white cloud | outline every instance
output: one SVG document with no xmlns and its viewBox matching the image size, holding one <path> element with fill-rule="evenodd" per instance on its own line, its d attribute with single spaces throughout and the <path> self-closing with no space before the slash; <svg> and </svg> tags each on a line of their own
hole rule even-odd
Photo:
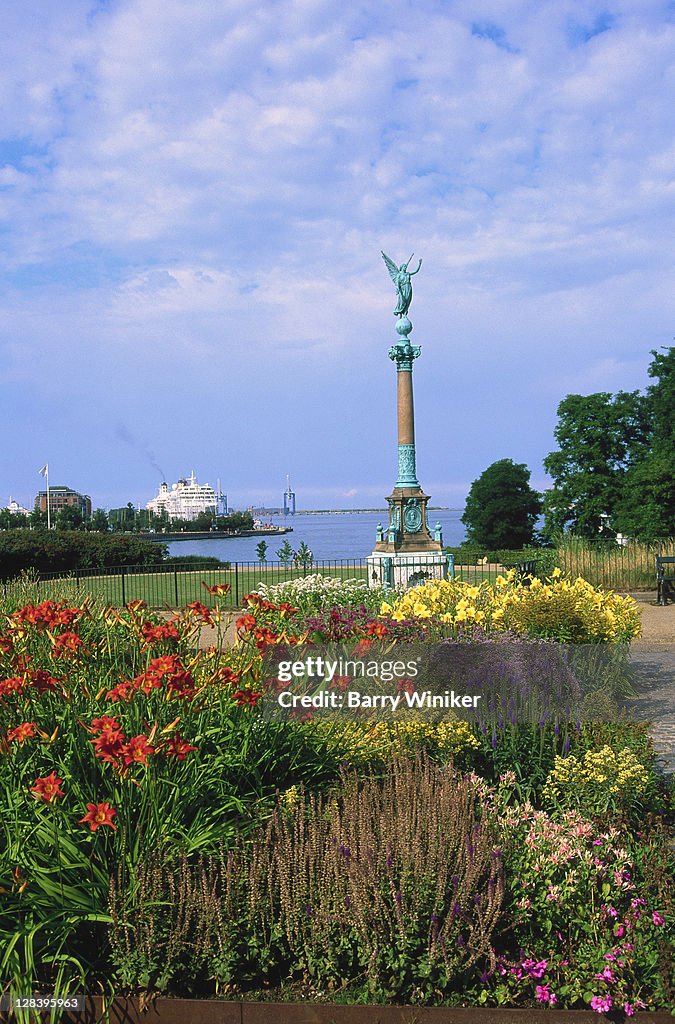
<svg viewBox="0 0 675 1024">
<path fill-rule="evenodd" d="M 403 260 L 412 248 L 425 259 L 412 312 L 426 358 L 443 361 L 426 385 L 435 397 L 436 380 L 480 374 L 487 391 L 459 394 L 467 419 L 483 401 L 488 419 L 506 388 L 509 367 L 518 367 L 518 387 L 538 410 L 557 405 L 556 389 L 580 390 L 607 375 L 609 389 L 642 386 L 649 348 L 669 341 L 675 311 L 671 228 L 675 195 L 674 20 L 661 0 L 562 0 L 472 1 L 344 5 L 335 0 L 213 4 L 210 0 L 75 0 L 64 5 L 38 0 L 31 6 L 11 2 L 0 52 L 0 216 L 5 224 L 4 378 L 41 393 L 46 374 L 64 393 L 100 413 L 119 396 L 98 387 L 112 350 L 135 366 L 129 400 L 146 393 L 162 353 L 162 379 L 183 378 L 182 357 L 189 352 L 189 381 L 276 376 L 283 386 L 314 372 L 316 392 L 305 399 L 322 413 L 320 369 L 372 376 L 370 421 L 390 416 L 386 357 L 393 293 L 378 251 Z M 490 462 L 488 429 L 477 452 L 456 452 L 455 487 L 462 487 Z M 6 407 L 11 426 L 33 422 L 18 398 Z M 515 417 L 504 429 L 516 450 L 528 428 Z M 331 428 L 321 423 L 305 442 L 330 447 Z M 58 364 L 63 350 L 73 359 L 87 353 L 74 376 Z M 527 443 L 537 459 L 552 447 L 548 436 Z M 559 373 L 561 351 L 570 367 L 564 379 Z M 265 402 L 277 417 L 272 390 Z"/>
</svg>

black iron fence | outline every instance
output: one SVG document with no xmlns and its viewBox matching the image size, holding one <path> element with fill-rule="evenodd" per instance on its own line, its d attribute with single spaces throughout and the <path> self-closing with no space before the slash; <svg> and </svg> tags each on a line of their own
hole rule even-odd
<svg viewBox="0 0 675 1024">
<path fill-rule="evenodd" d="M 39 579 L 46 584 L 51 581 L 69 579 L 88 593 L 97 594 L 112 606 L 123 606 L 132 601 L 143 600 L 152 608 L 180 607 L 197 600 L 210 607 L 217 603 L 239 608 L 244 596 L 262 584 L 269 586 L 316 573 L 336 578 L 368 580 L 369 572 L 367 558 L 314 560 L 303 563 L 243 561 L 205 567 L 189 563 L 152 566 L 131 566 L 74 570 L 66 577 L 61 573 L 42 573 Z M 512 565 L 524 575 L 534 572 L 543 579 L 556 567 L 573 578 L 581 576 L 596 586 L 625 592 L 656 589 L 655 552 L 641 546 L 607 549 L 592 549 L 585 546 L 571 546 L 554 550 L 543 550 L 535 555 L 530 551 L 522 562 L 517 552 L 494 554 L 462 549 L 444 557 L 444 564 L 430 575 L 450 576 L 476 584 L 486 580 L 492 583 Z M 675 554 L 675 542 L 660 544 L 657 554 Z M 420 558 L 418 580 L 429 574 L 429 565 Z"/>
</svg>

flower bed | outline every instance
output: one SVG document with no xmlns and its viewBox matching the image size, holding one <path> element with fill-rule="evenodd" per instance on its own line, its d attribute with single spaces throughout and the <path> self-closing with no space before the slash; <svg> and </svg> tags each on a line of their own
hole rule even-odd
<svg viewBox="0 0 675 1024">
<path fill-rule="evenodd" d="M 28 593 L 7 597 L 0 647 L 0 973 L 18 991 L 153 993 L 347 1002 L 590 1008 L 595 1014 L 669 1008 L 675 1003 L 672 823 L 669 792 L 656 771 L 646 730 L 628 722 L 507 724 L 490 733 L 466 721 L 387 723 L 270 721 L 259 711 L 261 654 L 272 645 L 338 640 L 365 644 L 439 641 L 490 643 L 500 637 L 604 643 L 637 635 L 638 615 L 628 601 L 558 577 L 528 589 L 506 577 L 493 588 L 437 583 L 374 607 L 357 604 L 326 607 L 323 580 L 297 594 L 250 595 L 238 623 L 239 643 L 231 649 L 197 647 L 202 623 L 220 625 L 220 614 L 195 601 L 167 622 L 135 602 L 119 613 L 94 601 L 70 604 L 67 592 L 39 602 Z"/>
</svg>

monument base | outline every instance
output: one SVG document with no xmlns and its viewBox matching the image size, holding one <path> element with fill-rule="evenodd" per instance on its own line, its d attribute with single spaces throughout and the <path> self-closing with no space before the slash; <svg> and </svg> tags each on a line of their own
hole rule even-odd
<svg viewBox="0 0 675 1024">
<path fill-rule="evenodd" d="M 440 551 L 429 552 L 424 551 L 395 554 L 375 550 L 367 560 L 369 587 L 383 587 L 387 589 L 404 589 L 423 584 L 430 580 L 440 580 L 454 577 L 454 563 L 452 555 L 445 555 Z"/>
</svg>

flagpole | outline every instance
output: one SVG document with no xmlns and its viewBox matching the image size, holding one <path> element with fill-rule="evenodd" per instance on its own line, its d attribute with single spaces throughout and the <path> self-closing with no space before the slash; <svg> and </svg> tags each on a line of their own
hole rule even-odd
<svg viewBox="0 0 675 1024">
<path fill-rule="evenodd" d="M 49 474 L 48 465 L 46 463 L 45 481 L 46 479 L 46 492 L 47 514 L 47 523 L 48 531 L 52 530 L 51 529 L 50 508 Z"/>
</svg>

